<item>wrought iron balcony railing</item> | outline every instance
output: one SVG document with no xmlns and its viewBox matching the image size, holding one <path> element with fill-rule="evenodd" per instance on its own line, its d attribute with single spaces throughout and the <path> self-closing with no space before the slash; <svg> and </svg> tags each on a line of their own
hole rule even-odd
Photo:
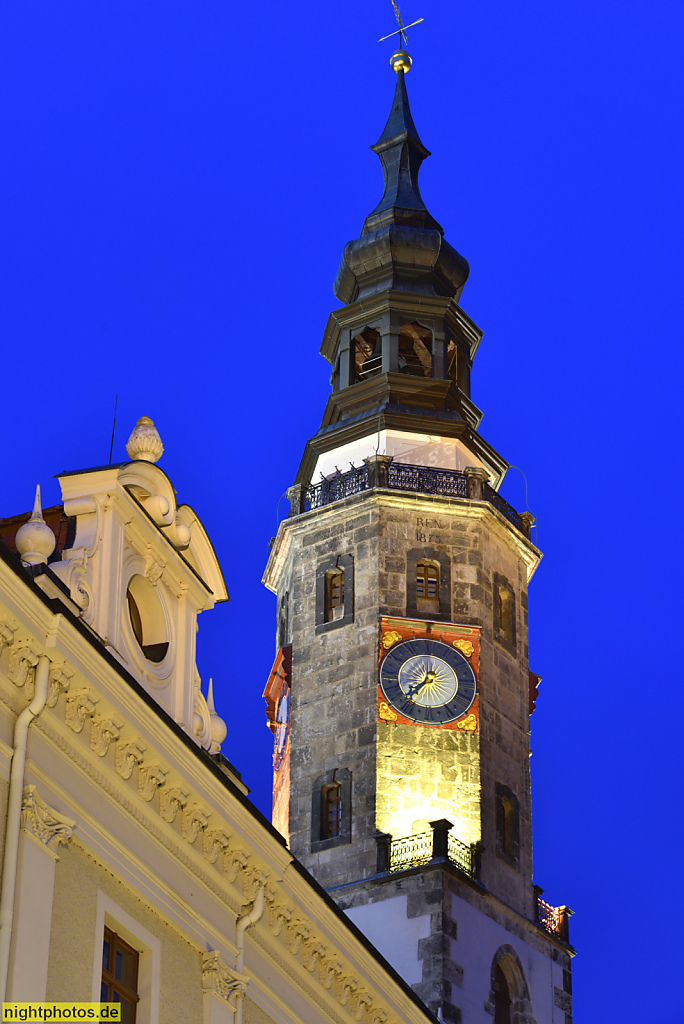
<svg viewBox="0 0 684 1024">
<path fill-rule="evenodd" d="M 447 859 L 463 872 L 473 878 L 477 878 L 479 862 L 479 844 L 466 845 L 451 834 L 452 824 L 444 819 L 431 823 L 432 831 L 395 839 L 390 834 L 379 834 L 376 838 L 378 849 L 378 872 L 396 872 L 428 864 L 434 860 Z"/>
<path fill-rule="evenodd" d="M 555 907 L 549 904 L 538 895 L 537 898 L 537 920 L 546 931 L 560 939 L 565 943 L 569 943 L 569 919 L 573 912 L 566 906 Z"/>
<path fill-rule="evenodd" d="M 371 488 L 380 487 L 399 491 L 487 501 L 503 515 L 506 520 L 529 539 L 533 517 L 527 513 L 520 514 L 486 482 L 486 471 L 473 468 L 464 472 L 399 463 L 387 456 L 375 456 L 365 460 L 362 467 L 353 467 L 343 474 L 340 470 L 334 475 L 308 487 L 296 484 L 287 492 L 291 507 L 289 515 L 293 516 L 328 505 Z"/>
</svg>

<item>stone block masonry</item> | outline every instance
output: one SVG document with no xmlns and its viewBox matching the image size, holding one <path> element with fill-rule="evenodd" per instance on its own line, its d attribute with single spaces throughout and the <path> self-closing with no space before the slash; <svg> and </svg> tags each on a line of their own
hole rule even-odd
<svg viewBox="0 0 684 1024">
<path fill-rule="evenodd" d="M 291 848 L 327 889 L 372 877 L 376 868 L 375 831 L 410 834 L 415 821 L 447 818 L 454 823 L 454 834 L 465 843 L 483 841 L 481 876 L 486 886 L 531 920 L 533 912 L 528 730 L 527 582 L 540 558 L 537 550 L 488 503 L 374 489 L 285 521 L 272 556 L 270 583 L 281 598 L 288 591 L 291 610 L 292 674 L 290 832 Z M 449 566 L 450 586 L 441 596 L 437 620 L 478 626 L 482 629 L 479 700 L 480 732 L 468 735 L 420 726 L 390 726 L 377 720 L 377 674 L 380 615 L 406 617 L 410 586 L 414 583 L 417 557 Z M 312 788 L 316 779 L 337 769 L 351 771 L 350 843 L 310 849 L 321 836 L 312 837 Z M 340 556 L 351 556 L 354 568 L 354 594 L 345 596 L 345 613 L 353 600 L 353 617 L 345 624 L 316 636 L 316 576 L 320 565 Z M 516 864 L 497 855 L 496 784 L 514 792 L 518 801 L 519 843 Z M 492 620 L 496 610 L 494 587 L 500 585 L 511 591 L 515 621 L 514 643 L 502 644 L 500 625 Z"/>
</svg>

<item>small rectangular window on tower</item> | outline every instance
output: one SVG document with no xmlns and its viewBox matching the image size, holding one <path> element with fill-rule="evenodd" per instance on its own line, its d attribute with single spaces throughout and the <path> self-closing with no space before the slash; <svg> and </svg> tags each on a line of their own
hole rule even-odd
<svg viewBox="0 0 684 1024">
<path fill-rule="evenodd" d="M 512 586 L 508 580 L 502 575 L 495 573 L 493 583 L 493 630 L 495 640 L 508 649 L 510 653 L 515 654 L 516 644 L 516 617 L 515 594 Z"/>
<path fill-rule="evenodd" d="M 416 604 L 418 612 L 437 614 L 439 610 L 439 563 L 427 560 L 419 560 L 416 566 Z"/>
<path fill-rule="evenodd" d="M 325 609 L 325 621 L 328 622 L 340 619 L 344 616 L 344 605 L 345 587 L 344 570 L 338 568 L 327 573 L 326 578 Z"/>
<path fill-rule="evenodd" d="M 324 806 L 322 818 L 323 824 L 323 839 L 339 838 L 342 824 L 342 802 L 341 787 L 340 783 L 336 783 L 324 787 L 322 792 Z"/>
</svg>

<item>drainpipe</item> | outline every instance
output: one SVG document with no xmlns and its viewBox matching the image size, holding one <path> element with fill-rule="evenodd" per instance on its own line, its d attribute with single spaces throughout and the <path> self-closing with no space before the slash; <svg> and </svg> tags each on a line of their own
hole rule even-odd
<svg viewBox="0 0 684 1024">
<path fill-rule="evenodd" d="M 236 924 L 236 943 L 238 950 L 236 965 L 237 971 L 241 976 L 244 972 L 244 950 L 246 929 L 260 920 L 264 911 L 264 886 L 261 886 L 251 908 L 246 914 L 239 918 Z M 244 993 L 237 1001 L 233 1024 L 242 1024 Z"/>
<path fill-rule="evenodd" d="M 35 673 L 35 686 L 34 697 L 28 706 L 22 710 L 16 721 L 14 731 L 14 747 L 11 761 L 2 881 L 0 896 L 0 1006 L 5 1002 L 7 986 L 13 921 L 24 779 L 29 726 L 42 712 L 47 702 L 50 659 L 43 654 L 38 661 Z"/>
</svg>

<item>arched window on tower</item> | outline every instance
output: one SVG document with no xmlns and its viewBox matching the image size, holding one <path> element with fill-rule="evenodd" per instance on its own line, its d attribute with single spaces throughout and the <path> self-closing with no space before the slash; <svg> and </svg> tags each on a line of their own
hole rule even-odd
<svg viewBox="0 0 684 1024">
<path fill-rule="evenodd" d="M 416 570 L 416 597 L 417 611 L 427 613 L 439 613 L 439 564 L 433 560 L 424 559 L 417 561 Z"/>
<path fill-rule="evenodd" d="M 339 568 L 335 568 L 326 572 L 325 585 L 325 614 L 324 619 L 326 623 L 343 617 L 344 613 L 344 608 L 345 574 L 343 569 Z"/>
<path fill-rule="evenodd" d="M 398 368 L 400 373 L 415 376 L 430 377 L 432 373 L 432 336 L 430 331 L 416 323 L 402 326 L 399 337 L 398 352 Z"/>
<path fill-rule="evenodd" d="M 511 1024 L 511 998 L 508 982 L 500 964 L 497 964 L 495 970 L 495 980 L 494 989 L 495 1001 L 494 1024 Z"/>
<path fill-rule="evenodd" d="M 371 328 L 367 328 L 353 339 L 355 382 L 360 382 L 380 374 L 382 370 L 382 348 L 381 337 L 378 331 Z"/>
</svg>

